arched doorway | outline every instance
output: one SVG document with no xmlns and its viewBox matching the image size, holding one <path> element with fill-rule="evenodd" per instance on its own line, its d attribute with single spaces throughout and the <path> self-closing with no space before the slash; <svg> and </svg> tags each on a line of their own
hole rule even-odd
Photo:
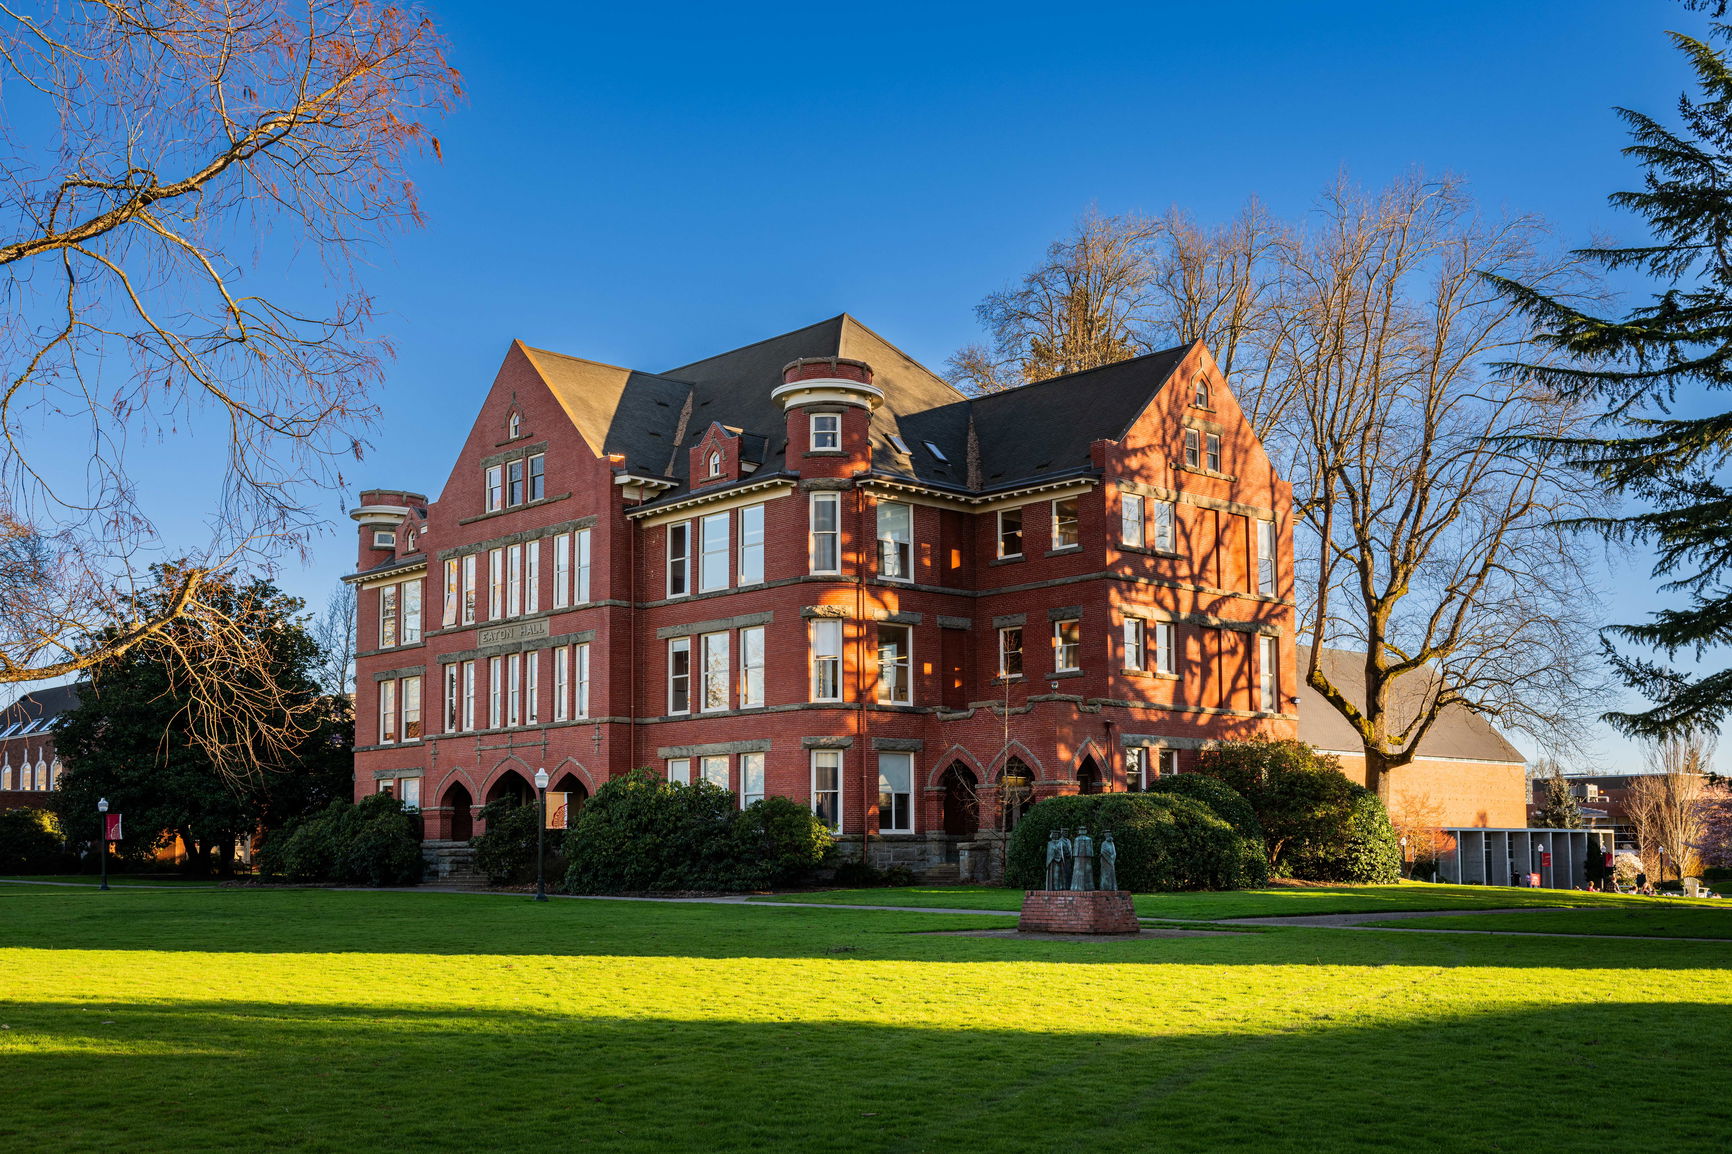
<svg viewBox="0 0 1732 1154">
<path fill-rule="evenodd" d="M 1091 756 L 1085 758 L 1077 772 L 1077 778 L 1080 794 L 1098 794 L 1102 792 L 1102 777 L 1099 767 Z"/>
<path fill-rule="evenodd" d="M 1014 829 L 1033 802 L 1033 772 L 1020 758 L 1012 756 L 1007 760 L 998 780 L 1000 796 L 1001 828 L 1006 831 Z"/>
<path fill-rule="evenodd" d="M 577 817 L 589 796 L 587 788 L 581 780 L 573 773 L 567 772 L 554 783 L 550 789 L 550 793 L 563 793 L 565 797 L 566 814 L 562 828 L 570 828 L 575 825 Z M 550 799 L 550 813 L 553 803 Z"/>
<path fill-rule="evenodd" d="M 519 805 L 531 803 L 535 800 L 535 792 L 529 781 L 513 769 L 499 776 L 488 790 L 486 802 L 490 803 L 509 798 Z"/>
<path fill-rule="evenodd" d="M 447 839 L 454 841 L 469 841 L 473 835 L 472 796 L 462 782 L 455 782 L 448 788 L 441 802 L 447 811 L 445 822 Z"/>
<path fill-rule="evenodd" d="M 976 791 L 978 783 L 977 776 L 960 761 L 951 763 L 940 779 L 944 789 L 942 808 L 944 833 L 969 839 L 976 834 L 979 824 L 978 800 Z"/>
</svg>

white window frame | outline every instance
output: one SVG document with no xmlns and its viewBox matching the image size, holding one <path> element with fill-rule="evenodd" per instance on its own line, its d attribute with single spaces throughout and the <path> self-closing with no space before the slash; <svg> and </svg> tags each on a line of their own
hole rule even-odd
<svg viewBox="0 0 1732 1154">
<path fill-rule="evenodd" d="M 1257 557 L 1257 591 L 1260 595 L 1274 597 L 1277 591 L 1277 577 L 1278 539 L 1275 520 L 1259 519 L 1256 523 Z"/>
<path fill-rule="evenodd" d="M 557 723 L 568 720 L 570 709 L 570 674 L 571 647 L 559 646 L 553 650 L 552 682 L 553 694 L 552 720 Z"/>
<path fill-rule="evenodd" d="M 443 731 L 447 733 L 455 733 L 460 731 L 461 711 L 460 667 L 458 662 L 450 662 L 444 666 L 444 698 Z"/>
<path fill-rule="evenodd" d="M 460 562 L 457 558 L 446 559 L 443 565 L 444 583 L 441 625 L 449 628 L 457 623 L 461 603 Z"/>
<path fill-rule="evenodd" d="M 462 624 L 474 624 L 477 618 L 478 578 L 479 554 L 470 553 L 462 557 Z"/>
<path fill-rule="evenodd" d="M 914 755 L 909 752 L 882 751 L 878 754 L 879 792 L 879 832 L 886 834 L 911 834 L 915 832 L 915 770 Z M 905 772 L 906 793 L 892 788 L 899 783 L 889 781 L 885 771 L 888 766 L 893 766 L 901 762 L 899 772 Z M 886 797 L 891 803 L 886 807 Z"/>
<path fill-rule="evenodd" d="M 401 725 L 399 731 L 403 742 L 417 742 L 422 739 L 424 728 L 422 718 L 423 709 L 422 696 L 422 676 L 416 675 L 401 679 L 399 693 L 401 712 Z"/>
<path fill-rule="evenodd" d="M 592 530 L 585 528 L 576 531 L 573 535 L 573 553 L 575 586 L 573 596 L 573 604 L 582 605 L 592 601 Z"/>
<path fill-rule="evenodd" d="M 1141 672 L 1146 671 L 1147 662 L 1146 637 L 1145 633 L 1146 623 L 1142 618 L 1127 616 L 1123 619 L 1123 647 L 1124 651 L 1122 666 L 1124 670 Z"/>
<path fill-rule="evenodd" d="M 757 708 L 765 705 L 765 674 L 766 668 L 765 627 L 761 626 L 741 627 L 738 632 L 740 669 L 739 708 Z"/>
<path fill-rule="evenodd" d="M 379 649 L 394 648 L 401 644 L 399 586 L 394 583 L 379 587 L 378 638 Z"/>
<path fill-rule="evenodd" d="M 738 755 L 739 769 L 739 801 L 742 809 L 765 798 L 765 755 L 761 752 L 749 752 Z"/>
<path fill-rule="evenodd" d="M 704 516 L 698 520 L 700 545 L 699 560 L 699 592 L 714 592 L 730 588 L 732 559 L 731 548 L 731 514 L 727 511 Z"/>
<path fill-rule="evenodd" d="M 741 507 L 739 511 L 738 582 L 740 586 L 761 583 L 765 580 L 765 506 L 762 502 Z"/>
<path fill-rule="evenodd" d="M 1080 618 L 1063 618 L 1052 622 L 1053 667 L 1055 672 L 1077 672 L 1081 670 L 1082 626 Z M 1067 626 L 1072 628 L 1075 635 L 1073 640 L 1067 642 L 1064 637 Z"/>
<path fill-rule="evenodd" d="M 1167 500 L 1156 500 L 1152 502 L 1154 529 L 1152 547 L 1158 552 L 1171 553 L 1176 552 L 1174 527 L 1176 515 L 1174 502 Z"/>
<path fill-rule="evenodd" d="M 707 463 L 707 478 L 715 478 L 721 476 L 721 456 L 720 452 L 712 449 L 708 454 Z"/>
<path fill-rule="evenodd" d="M 489 698 L 488 729 L 498 729 L 503 727 L 504 711 L 504 660 L 500 656 L 489 659 L 488 682 Z"/>
<path fill-rule="evenodd" d="M 513 654 L 508 656 L 506 663 L 507 669 L 506 727 L 518 727 L 522 722 L 522 693 L 523 685 L 522 654 Z"/>
<path fill-rule="evenodd" d="M 688 637 L 676 637 L 668 641 L 667 710 L 669 715 L 688 715 L 692 713 L 693 689 L 692 639 Z M 683 707 L 677 707 L 679 694 L 682 690 L 685 699 Z M 684 674 L 678 671 L 680 656 L 684 656 Z"/>
<path fill-rule="evenodd" d="M 523 716 L 525 725 L 537 725 L 540 719 L 539 702 L 539 669 L 541 650 L 532 650 L 525 655 L 524 688 L 524 705 Z"/>
<path fill-rule="evenodd" d="M 545 495 L 545 454 L 533 454 L 527 458 L 526 479 L 526 497 L 528 502 L 534 502 L 543 499 Z"/>
<path fill-rule="evenodd" d="M 809 419 L 809 450 L 820 452 L 840 451 L 842 447 L 841 441 L 842 431 L 842 413 L 811 413 Z"/>
<path fill-rule="evenodd" d="M 1176 675 L 1177 671 L 1176 627 L 1172 622 L 1154 622 L 1153 672 L 1170 676 Z"/>
<path fill-rule="evenodd" d="M 1279 660 L 1278 638 L 1266 634 L 1258 636 L 1259 694 L 1259 707 L 1262 712 L 1279 712 Z"/>
<path fill-rule="evenodd" d="M 667 597 L 672 598 L 688 596 L 692 590 L 692 524 L 689 520 L 670 523 L 667 528 L 666 550 L 667 554 Z"/>
<path fill-rule="evenodd" d="M 552 606 L 556 609 L 567 607 L 571 602 L 571 579 L 572 535 L 567 533 L 554 535 L 552 549 L 553 553 L 552 568 L 553 577 Z"/>
<path fill-rule="evenodd" d="M 879 577 L 884 580 L 910 582 L 914 581 L 913 546 L 914 508 L 910 503 L 898 501 L 877 501 L 876 506 L 876 521 Z M 900 526 L 886 522 L 900 519 Z"/>
<path fill-rule="evenodd" d="M 913 672 L 912 652 L 913 632 L 912 626 L 879 622 L 875 635 L 878 676 L 875 699 L 882 704 L 911 705 Z M 901 635 L 901 653 L 887 663 L 885 659 L 885 635 L 898 631 Z"/>
<path fill-rule="evenodd" d="M 463 696 L 462 715 L 462 730 L 467 731 L 475 731 L 477 716 L 477 662 L 473 660 L 462 661 L 462 692 Z"/>
<path fill-rule="evenodd" d="M 1219 473 L 1223 471 L 1222 442 L 1220 433 L 1205 433 L 1204 439 L 1206 468 L 1212 472 Z"/>
<path fill-rule="evenodd" d="M 998 677 L 1005 680 L 1016 679 L 1023 676 L 1025 665 L 1023 626 L 1008 626 L 997 629 L 997 659 Z M 1016 670 L 1010 670 L 1007 659 L 1013 651 L 1016 656 Z M 1006 646 L 1011 634 L 1015 634 L 1017 644 L 1013 649 Z"/>
<path fill-rule="evenodd" d="M 1183 461 L 1186 466 L 1193 469 L 1201 467 L 1202 455 L 1201 447 L 1202 443 L 1200 430 L 1188 426 L 1184 429 L 1183 440 Z"/>
<path fill-rule="evenodd" d="M 505 573 L 504 550 L 499 547 L 488 551 L 489 587 L 489 620 L 496 620 L 503 616 L 505 605 Z"/>
<path fill-rule="evenodd" d="M 383 680 L 378 683 L 379 698 L 378 713 L 378 745 L 395 744 L 398 740 L 397 695 L 397 682 L 393 680 Z"/>
<path fill-rule="evenodd" d="M 1080 498 L 1075 495 L 1056 498 L 1051 502 L 1052 547 L 1054 551 L 1080 548 Z M 1061 516 L 1060 507 L 1067 505 L 1071 508 L 1068 517 Z M 1064 529 L 1068 523 L 1068 534 Z"/>
<path fill-rule="evenodd" d="M 1146 548 L 1146 521 L 1144 500 L 1141 495 L 1127 492 L 1120 492 L 1121 515 L 1120 522 L 1120 543 L 1138 548 Z"/>
<path fill-rule="evenodd" d="M 843 675 L 846 636 L 843 621 L 838 618 L 813 618 L 809 628 L 810 699 L 815 702 L 843 701 Z"/>
<path fill-rule="evenodd" d="M 573 657 L 573 710 L 575 718 L 582 719 L 591 717 L 591 643 L 578 643 L 572 647 Z"/>
<path fill-rule="evenodd" d="M 532 614 L 539 611 L 539 599 L 542 541 L 536 539 L 525 543 L 523 606 L 525 613 Z"/>
<path fill-rule="evenodd" d="M 841 517 L 841 494 L 833 491 L 821 491 L 810 494 L 809 517 L 809 572 L 813 574 L 839 574 L 841 570 L 840 523 Z M 832 527 L 828 529 L 820 528 L 820 509 L 828 509 Z M 828 551 L 828 565 L 821 564 L 821 553 Z"/>
<path fill-rule="evenodd" d="M 691 758 L 668 758 L 665 763 L 668 782 L 676 784 L 690 785 L 692 780 L 691 773 Z"/>
<path fill-rule="evenodd" d="M 502 465 L 493 465 L 484 469 L 484 503 L 486 512 L 496 512 L 504 507 L 504 473 Z"/>
<path fill-rule="evenodd" d="M 514 544 L 506 547 L 506 617 L 520 617 L 523 610 L 522 584 L 523 580 L 523 548 L 521 544 Z"/>
<path fill-rule="evenodd" d="M 810 760 L 810 801 L 812 813 L 822 819 L 825 813 L 820 800 L 828 797 L 834 817 L 828 826 L 833 832 L 841 832 L 843 825 L 841 786 L 843 774 L 842 757 L 843 751 L 838 749 L 812 749 Z M 818 789 L 820 766 L 833 775 L 833 786 L 822 790 Z"/>
<path fill-rule="evenodd" d="M 730 758 L 726 755 L 705 755 L 698 758 L 698 779 L 724 790 L 731 790 Z"/>
<path fill-rule="evenodd" d="M 699 712 L 720 712 L 729 710 L 732 704 L 731 665 L 732 636 L 727 630 L 700 634 L 697 649 L 701 678 Z"/>
<path fill-rule="evenodd" d="M 506 462 L 506 507 L 517 507 L 526 503 L 527 485 L 527 469 L 526 462 L 522 457 Z"/>
<path fill-rule="evenodd" d="M 1014 506 L 1009 508 L 999 510 L 996 515 L 996 555 L 998 559 L 1021 558 L 1025 549 L 1023 506 Z M 1005 519 L 1008 514 L 1014 514 L 1016 518 L 1016 527 L 1015 532 L 1017 548 L 1013 551 L 1006 551 L 1006 538 Z"/>
<path fill-rule="evenodd" d="M 1172 748 L 1163 748 L 1158 751 L 1156 759 L 1156 767 L 1158 776 L 1171 776 L 1179 773 L 1179 750 Z"/>
</svg>

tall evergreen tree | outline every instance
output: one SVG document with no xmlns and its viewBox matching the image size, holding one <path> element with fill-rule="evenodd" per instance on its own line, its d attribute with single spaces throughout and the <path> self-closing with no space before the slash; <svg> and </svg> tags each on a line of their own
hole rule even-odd
<svg viewBox="0 0 1732 1154">
<path fill-rule="evenodd" d="M 1610 317 L 1510 279 L 1490 278 L 1534 318 L 1556 360 L 1509 366 L 1527 380 L 1561 395 L 1603 405 L 1605 415 L 1592 436 L 1555 439 L 1568 463 L 1634 500 L 1640 510 L 1630 515 L 1579 520 L 1621 541 L 1651 544 L 1658 553 L 1653 575 L 1684 602 L 1656 613 L 1646 623 L 1615 625 L 1608 634 L 1659 652 L 1660 660 L 1607 648 L 1617 671 L 1653 703 L 1643 711 L 1609 713 L 1605 719 L 1632 736 L 1654 737 L 1718 726 L 1732 708 L 1732 668 L 1693 674 L 1667 664 L 1682 653 L 1700 659 L 1732 639 L 1732 485 L 1726 474 L 1732 458 L 1732 411 L 1684 417 L 1674 407 L 1732 389 L 1732 70 L 1725 45 L 1732 44 L 1732 26 L 1722 22 L 1726 0 L 1686 0 L 1686 6 L 1710 14 L 1706 39 L 1668 33 L 1695 73 L 1697 93 L 1680 97 L 1676 127 L 1629 108 L 1616 110 L 1629 127 L 1631 142 L 1623 151 L 1647 170 L 1641 190 L 1613 193 L 1610 203 L 1642 216 L 1652 235 L 1649 244 L 1584 249 L 1579 255 L 1608 272 L 1642 272 L 1660 284 L 1640 305 Z"/>
<path fill-rule="evenodd" d="M 107 796 L 114 811 L 123 813 L 130 847 L 140 852 L 179 837 L 187 850 L 189 872 L 232 872 L 235 841 L 350 796 L 352 716 L 347 698 L 324 695 L 314 679 L 323 654 L 299 615 L 303 604 L 260 577 L 245 581 L 221 576 L 208 578 L 206 591 L 225 628 L 241 629 L 252 658 L 243 666 L 223 666 L 216 677 L 188 678 L 183 670 L 200 659 L 205 640 L 197 617 L 181 618 L 160 634 L 97 664 L 78 704 L 56 722 L 56 746 L 68 766 L 54 800 L 63 824 L 74 840 L 95 835 L 96 799 Z M 228 718 L 234 732 L 202 739 L 188 726 L 188 697 L 195 693 L 224 695 L 226 700 L 209 702 L 203 716 Z M 132 596 L 137 614 L 148 615 L 177 588 L 182 575 L 174 566 L 158 566 L 155 586 Z M 274 712 L 257 708 L 262 683 L 269 681 Z M 252 732 L 263 725 L 279 731 L 268 743 Z M 222 765 L 212 751 L 229 750 L 232 763 Z M 216 648 L 220 654 L 233 651 L 232 638 Z"/>
<path fill-rule="evenodd" d="M 1533 824 L 1540 828 L 1567 829 L 1586 828 L 1586 822 L 1580 806 L 1567 781 L 1555 765 L 1546 779 L 1546 797 Z"/>
</svg>

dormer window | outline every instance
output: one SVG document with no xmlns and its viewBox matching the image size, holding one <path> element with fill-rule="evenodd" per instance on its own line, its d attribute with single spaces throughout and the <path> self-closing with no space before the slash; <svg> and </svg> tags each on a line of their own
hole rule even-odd
<svg viewBox="0 0 1732 1154">
<path fill-rule="evenodd" d="M 829 451 L 840 450 L 841 418 L 840 414 L 828 413 L 811 414 L 810 423 L 810 448 L 814 451 Z"/>
<path fill-rule="evenodd" d="M 373 547 L 380 549 L 395 549 L 395 531 L 383 530 L 376 530 L 373 535 Z"/>
<path fill-rule="evenodd" d="M 1194 405 L 1201 408 L 1210 408 L 1211 394 L 1209 385 L 1205 377 L 1199 376 L 1195 383 L 1195 396 Z"/>
<path fill-rule="evenodd" d="M 712 450 L 708 456 L 708 476 L 712 478 L 721 476 L 721 455 L 718 451 Z"/>
<path fill-rule="evenodd" d="M 508 439 L 517 439 L 521 434 L 521 415 L 515 412 L 510 415 L 508 422 Z"/>
</svg>

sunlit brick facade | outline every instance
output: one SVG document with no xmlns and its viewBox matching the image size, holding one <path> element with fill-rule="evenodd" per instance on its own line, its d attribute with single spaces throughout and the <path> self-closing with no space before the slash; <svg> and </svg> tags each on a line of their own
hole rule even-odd
<svg viewBox="0 0 1732 1154">
<path fill-rule="evenodd" d="M 356 793 L 389 788 L 423 807 L 429 838 L 461 841 L 477 830 L 474 809 L 548 769 L 555 790 L 582 795 L 639 765 L 679 780 L 709 779 L 750 800 L 769 792 L 809 804 L 877 862 L 939 863 L 980 831 L 1002 828 L 1030 798 L 1081 790 L 1138 788 L 1146 776 L 1183 768 L 1210 739 L 1296 732 L 1289 488 L 1275 472 L 1204 347 L 1195 345 L 971 400 L 849 317 L 842 317 L 660 374 L 638 373 L 513 344 L 437 500 L 404 489 L 365 491 L 354 515 L 360 527 Z"/>
</svg>

